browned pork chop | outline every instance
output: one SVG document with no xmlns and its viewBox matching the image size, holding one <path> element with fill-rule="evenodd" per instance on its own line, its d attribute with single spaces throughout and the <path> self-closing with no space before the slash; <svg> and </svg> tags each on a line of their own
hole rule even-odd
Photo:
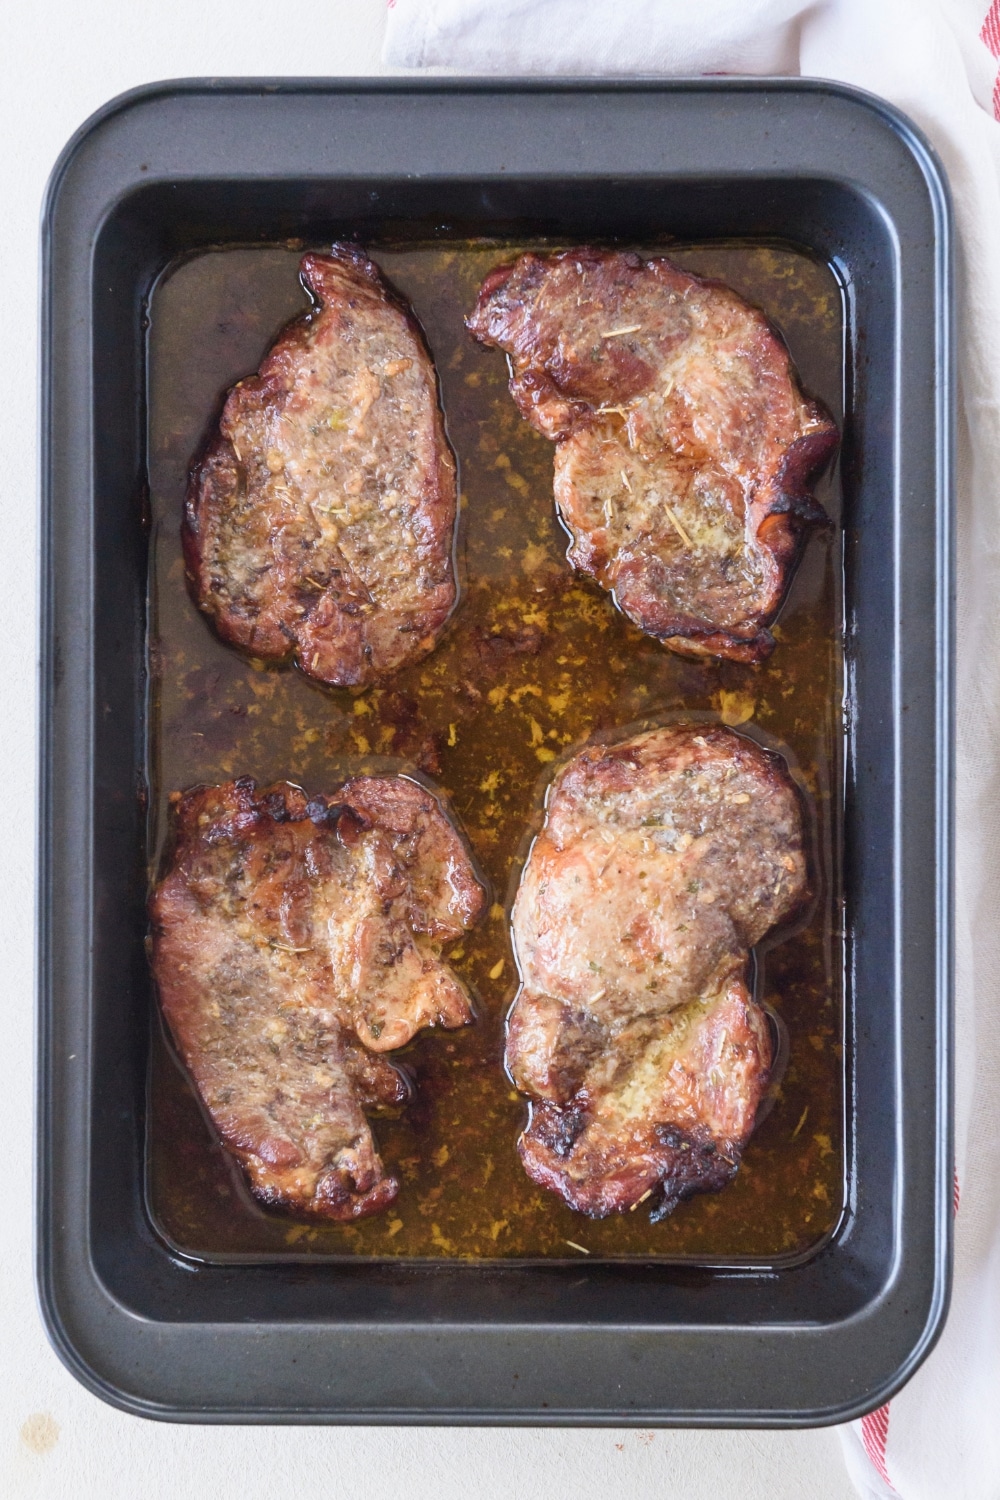
<svg viewBox="0 0 1000 1500">
<path fill-rule="evenodd" d="M 727 287 L 686 273 L 664 258 L 643 261 L 635 254 L 581 248 L 547 256 L 528 253 L 487 277 L 467 326 L 482 343 L 504 349 L 512 362 L 511 392 L 522 415 L 555 444 L 555 500 L 572 537 L 568 560 L 613 593 L 622 610 L 640 627 L 679 653 L 758 661 L 774 647 L 767 627 L 780 608 L 807 527 L 826 517 L 805 486 L 836 446 L 836 428 L 822 408 L 802 395 L 787 350 L 764 316 Z"/>
<path fill-rule="evenodd" d="M 364 1110 L 405 1100 L 406 1082 L 381 1054 L 404 1044 L 424 1025 L 460 1026 L 472 1019 L 468 994 L 439 956 L 440 945 L 455 938 L 478 918 L 485 899 L 465 847 L 434 796 L 402 777 L 359 777 L 347 782 L 333 799 L 307 797 L 287 782 L 259 791 L 250 777 L 185 793 L 176 800 L 176 846 L 170 869 L 151 899 L 153 969 L 169 1028 L 224 1143 L 243 1165 L 254 1193 L 264 1201 L 334 1219 L 349 1219 L 379 1211 L 395 1198 L 398 1184 L 383 1169 Z"/>
<path fill-rule="evenodd" d="M 445 436 L 432 362 L 412 314 L 390 292 L 376 267 L 352 246 L 336 245 L 330 255 L 305 254 L 300 275 L 316 306 L 282 333 L 256 373 L 230 390 L 216 434 L 190 477 L 184 523 L 185 557 L 194 595 L 224 640 L 266 660 L 295 657 L 304 673 L 326 684 L 369 684 L 431 651 L 456 600 L 452 551 L 456 512 L 455 464 Z"/>
<path fill-rule="evenodd" d="M 507 1064 L 516 1085 L 532 1098 L 532 1115 L 518 1148 L 529 1176 L 561 1195 L 571 1207 L 596 1217 L 623 1210 L 655 1194 L 658 1217 L 694 1191 L 721 1187 L 735 1172 L 768 1081 L 772 1050 L 768 1023 L 748 988 L 749 950 L 803 903 L 808 891 L 799 797 L 781 759 L 725 727 L 680 726 L 652 730 L 615 745 L 587 747 L 560 771 L 550 792 L 544 828 L 532 846 L 514 905 L 513 930 L 522 983 L 508 1023 Z"/>
</svg>

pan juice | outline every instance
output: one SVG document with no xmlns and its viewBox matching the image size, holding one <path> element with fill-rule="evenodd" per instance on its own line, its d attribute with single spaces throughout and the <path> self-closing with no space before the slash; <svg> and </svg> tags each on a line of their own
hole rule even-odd
<svg viewBox="0 0 1000 1500">
<path fill-rule="evenodd" d="M 188 469 L 231 384 L 254 370 L 282 326 L 308 306 L 296 270 L 304 244 L 210 250 L 182 259 L 162 275 L 149 302 L 148 437 L 151 526 L 149 640 L 149 870 L 155 880 L 169 831 L 170 792 L 250 773 L 260 784 L 288 779 L 321 794 L 358 771 L 414 773 L 438 790 L 467 837 L 492 894 L 484 921 L 445 953 L 474 996 L 476 1024 L 457 1032 L 429 1031 L 389 1059 L 405 1067 L 415 1086 L 409 1105 L 372 1118 L 380 1154 L 401 1185 L 398 1200 L 383 1214 L 348 1225 L 296 1218 L 258 1206 L 215 1136 L 157 1018 L 153 1028 L 147 1111 L 147 1206 L 156 1229 L 177 1251 L 208 1260 L 339 1257 L 509 1259 L 619 1257 L 722 1263 L 778 1262 L 810 1253 L 837 1227 L 845 1205 L 844 939 L 840 860 L 843 768 L 842 551 L 836 467 L 814 489 L 835 525 L 812 534 L 776 629 L 777 649 L 762 666 L 682 660 L 629 624 L 601 588 L 572 574 L 552 497 L 552 445 L 521 420 L 508 394 L 506 360 L 476 344 L 462 324 L 489 269 L 526 249 L 553 245 L 449 241 L 365 247 L 415 311 L 436 363 L 448 433 L 460 467 L 459 603 L 439 646 L 428 658 L 365 692 L 319 688 L 293 668 L 252 661 L 218 641 L 187 595 L 179 532 Z M 515 1151 L 528 1108 L 502 1069 L 504 1022 L 518 985 L 509 932 L 509 908 L 547 784 L 560 760 L 596 732 L 690 714 L 715 718 L 784 748 L 814 811 L 816 900 L 805 923 L 756 955 L 758 993 L 783 1023 L 789 1058 L 734 1181 L 720 1193 L 693 1197 L 656 1225 L 644 1209 L 590 1221 L 526 1178 Z M 726 282 L 768 314 L 787 340 L 804 386 L 843 423 L 845 321 L 841 288 L 830 269 L 789 246 L 743 242 L 636 246 L 643 253 L 667 254 L 685 269 Z"/>
</svg>

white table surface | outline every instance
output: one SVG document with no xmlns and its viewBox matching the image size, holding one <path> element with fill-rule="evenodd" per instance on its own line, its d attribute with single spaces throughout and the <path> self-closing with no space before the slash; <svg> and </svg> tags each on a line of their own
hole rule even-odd
<svg viewBox="0 0 1000 1500">
<path fill-rule="evenodd" d="M 304 12 L 267 0 L 159 0 L 32 0 L 5 7 L 2 24 L 4 75 L 0 113 L 0 348 L 6 350 L 0 412 L 0 519 L 4 583 L 0 595 L 0 639 L 6 642 L 0 692 L 0 744 L 9 811 L 4 821 L 2 866 L 4 919 L 0 926 L 0 969 L 4 1020 L 0 1128 L 7 1174 L 0 1219 L 0 1498 L 79 1500 L 292 1500 L 376 1500 L 400 1494 L 483 1500 L 613 1500 L 651 1496 L 672 1500 L 846 1500 L 851 1494 L 835 1433 L 317 1428 L 230 1428 L 163 1425 L 120 1414 L 83 1390 L 51 1353 L 37 1313 L 32 1276 L 33 965 L 36 449 L 38 218 L 47 175 L 66 139 L 100 104 L 128 88 L 163 78 L 214 75 L 370 75 L 379 73 L 384 0 L 328 0 Z"/>
</svg>

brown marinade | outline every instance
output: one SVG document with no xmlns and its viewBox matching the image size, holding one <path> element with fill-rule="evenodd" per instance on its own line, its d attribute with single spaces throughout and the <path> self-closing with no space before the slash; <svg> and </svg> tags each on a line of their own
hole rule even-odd
<svg viewBox="0 0 1000 1500">
<path fill-rule="evenodd" d="M 417 1084 L 412 1103 L 373 1120 L 380 1153 L 401 1184 L 399 1199 L 385 1214 L 350 1225 L 301 1222 L 255 1205 L 218 1144 L 157 1023 L 149 1088 L 147 1200 L 155 1225 L 179 1250 L 196 1257 L 333 1256 L 511 1258 L 606 1256 L 767 1261 L 808 1252 L 835 1228 L 844 1204 L 843 950 L 840 879 L 842 699 L 840 530 L 835 526 L 812 537 L 776 629 L 778 648 L 765 664 L 684 661 L 630 625 L 596 585 L 572 576 L 564 560 L 567 540 L 552 507 L 552 446 L 521 419 L 507 392 L 506 361 L 476 345 L 462 324 L 489 269 L 530 245 L 466 242 L 402 249 L 367 246 L 390 283 L 412 304 L 435 360 L 460 483 L 459 605 L 435 652 L 380 687 L 359 692 L 316 687 L 294 669 L 253 662 L 216 639 L 187 596 L 179 526 L 188 469 L 229 385 L 255 368 L 282 325 L 306 305 L 296 272 L 303 245 L 211 251 L 177 262 L 154 290 L 149 311 L 149 464 L 152 525 L 149 666 L 150 874 L 156 874 L 167 835 L 169 792 L 248 773 L 263 784 L 287 778 L 318 794 L 357 772 L 417 771 L 445 795 L 493 889 L 489 915 L 448 956 L 475 996 L 478 1022 L 462 1032 L 425 1035 L 399 1054 Z M 514 1148 L 527 1108 L 502 1070 L 504 1018 L 517 987 L 509 936 L 509 904 L 555 761 L 595 732 L 693 714 L 738 725 L 786 754 L 815 811 L 815 904 L 803 926 L 759 956 L 759 995 L 780 1017 L 789 1042 L 788 1065 L 732 1185 L 682 1204 L 665 1221 L 652 1225 L 643 1209 L 597 1222 L 577 1214 L 526 1178 Z M 788 247 L 744 243 L 635 246 L 727 283 L 770 315 L 791 348 L 804 387 L 842 421 L 844 319 L 840 287 L 829 268 Z M 836 473 L 815 487 L 833 521 L 840 519 Z"/>
</svg>

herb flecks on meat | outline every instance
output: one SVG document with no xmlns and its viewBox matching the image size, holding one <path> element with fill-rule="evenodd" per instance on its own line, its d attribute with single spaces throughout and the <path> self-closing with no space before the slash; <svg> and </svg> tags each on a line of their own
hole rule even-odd
<svg viewBox="0 0 1000 1500">
<path fill-rule="evenodd" d="M 514 907 L 512 927 L 523 981 L 508 1023 L 507 1062 L 514 1081 L 532 1099 L 532 1115 L 518 1147 L 528 1176 L 561 1195 L 573 1208 L 598 1218 L 648 1202 L 659 1216 L 693 1192 L 720 1188 L 734 1175 L 768 1082 L 773 1055 L 769 1026 L 749 987 L 749 950 L 801 905 L 808 891 L 799 798 L 781 759 L 723 726 L 680 726 L 654 730 L 617 744 L 586 748 L 559 772 L 551 790 L 545 824 L 529 855 Z"/>
<path fill-rule="evenodd" d="M 300 275 L 316 306 L 282 333 L 255 374 L 230 390 L 216 433 L 190 477 L 183 532 L 186 563 L 194 597 L 224 640 L 262 659 L 294 659 L 306 675 L 335 686 L 368 685 L 431 651 L 456 601 L 452 554 L 456 512 L 455 463 L 444 432 L 433 365 L 414 317 L 391 293 L 375 266 L 353 246 L 336 245 L 331 255 L 304 255 Z"/>
<path fill-rule="evenodd" d="M 467 327 L 483 344 L 505 350 L 511 363 L 510 390 L 522 415 L 555 445 L 554 499 L 572 538 L 568 561 L 608 589 L 629 619 L 679 653 L 759 662 L 774 648 L 768 627 L 779 611 L 808 527 L 826 521 L 823 510 L 807 491 L 808 482 L 837 445 L 836 427 L 822 408 L 802 395 L 785 345 L 762 314 L 721 283 L 699 279 L 660 257 L 644 261 L 633 253 L 580 248 L 553 255 L 525 254 L 487 276 Z"/>
<path fill-rule="evenodd" d="M 331 1219 L 352 1219 L 377 1212 L 395 1200 L 399 1185 L 383 1168 L 365 1111 L 406 1101 L 409 1085 L 384 1056 L 427 1026 L 461 1027 L 473 1019 L 467 991 L 440 956 L 441 945 L 454 940 L 477 920 L 486 901 L 465 846 L 434 796 L 404 777 L 357 777 L 342 785 L 335 798 L 313 798 L 286 782 L 259 791 L 250 777 L 188 792 L 176 800 L 176 846 L 170 868 L 151 899 L 153 969 L 170 1031 L 223 1142 L 241 1163 L 254 1193 L 263 1201 Z"/>
</svg>

